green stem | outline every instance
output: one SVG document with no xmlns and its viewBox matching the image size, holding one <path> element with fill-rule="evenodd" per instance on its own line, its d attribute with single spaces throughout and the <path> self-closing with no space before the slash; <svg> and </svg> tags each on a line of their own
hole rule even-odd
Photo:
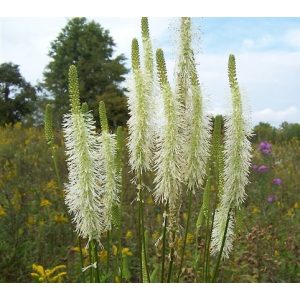
<svg viewBox="0 0 300 300">
<path fill-rule="evenodd" d="M 123 264 L 122 259 L 123 261 L 122 256 L 122 228 L 120 224 L 118 231 L 118 262 L 117 266 L 119 266 L 120 270 L 120 282 L 122 282 L 122 270 Z"/>
<path fill-rule="evenodd" d="M 171 239 L 170 256 L 170 260 L 168 273 L 167 282 L 170 283 L 171 281 L 173 266 L 174 258 L 175 236 L 175 232 L 174 229 L 171 233 Z"/>
<path fill-rule="evenodd" d="M 95 278 L 95 282 L 100 283 L 99 265 L 98 254 L 97 247 L 97 243 L 94 239 L 93 243 L 94 257 L 94 262 L 96 262 L 96 267 Z"/>
<path fill-rule="evenodd" d="M 162 262 L 161 277 L 161 281 L 163 284 L 164 280 L 164 274 L 165 264 L 166 246 L 166 241 L 167 223 L 167 215 L 168 205 L 166 205 L 165 209 L 164 218 L 163 235 L 163 240 L 162 257 Z"/>
<path fill-rule="evenodd" d="M 91 266 L 93 262 L 93 258 L 91 242 L 90 240 L 88 248 L 89 252 L 89 263 Z M 94 279 L 94 276 L 93 267 L 90 267 L 90 273 L 89 271 L 90 277 L 90 283 L 92 283 Z"/>
<path fill-rule="evenodd" d="M 106 269 L 107 279 L 109 283 L 109 274 L 110 258 L 110 230 L 108 230 L 107 233 L 107 262 Z"/>
<path fill-rule="evenodd" d="M 142 234 L 143 242 L 142 240 L 144 252 L 144 263 L 147 275 L 147 278 L 149 284 L 150 282 L 150 275 L 148 265 L 148 258 L 147 251 L 146 240 L 145 233 L 144 216 L 144 204 L 142 200 L 142 198 L 140 202 L 141 210 L 141 218 Z"/>
<path fill-rule="evenodd" d="M 143 280 L 143 272 L 142 255 L 142 244 L 141 227 L 141 212 L 140 205 L 138 205 L 138 241 L 139 255 L 140 273 L 140 281 L 142 284 Z M 140 198 L 140 192 L 138 188 L 138 201 L 140 201 L 139 196 Z"/>
<path fill-rule="evenodd" d="M 81 242 L 81 238 L 79 237 L 78 236 L 78 241 L 80 252 L 81 269 L 81 271 L 82 279 L 84 283 L 86 282 L 85 273 L 82 271 L 84 267 L 84 260 L 83 255 Z"/>
<path fill-rule="evenodd" d="M 209 236 L 207 249 L 208 253 L 207 251 L 206 266 L 206 278 L 208 282 L 210 280 L 209 275 L 210 277 L 210 255 L 209 251 L 210 249 L 211 239 L 213 227 L 214 220 L 216 207 L 215 206 L 213 213 L 212 218 L 210 231 Z"/>
<path fill-rule="evenodd" d="M 138 191 L 139 211 L 139 222 L 140 230 L 139 228 L 141 243 L 140 251 L 141 251 L 140 255 L 141 263 L 141 279 L 143 276 L 143 267 L 145 268 L 147 276 L 147 280 L 150 284 L 150 276 L 148 266 L 148 262 L 146 246 L 145 232 L 144 217 L 144 209 L 142 195 L 142 177 L 141 173 L 138 173 L 137 177 L 138 181 Z M 143 255 L 143 251 L 144 249 L 144 253 Z M 143 283 L 143 278 L 142 281 Z"/>
<path fill-rule="evenodd" d="M 223 251 L 224 246 L 225 244 L 226 238 L 230 216 L 231 209 L 229 209 L 228 215 L 227 217 L 226 224 L 222 241 L 221 248 L 218 255 L 217 260 L 217 262 L 214 271 L 212 279 L 212 282 L 215 282 L 218 275 L 219 269 L 219 267 Z"/>
<path fill-rule="evenodd" d="M 203 270 L 203 274 L 204 282 L 207 282 L 207 273 L 206 275 L 207 266 L 208 262 L 209 250 L 208 246 L 210 242 L 209 239 L 210 239 L 209 235 L 210 229 L 210 214 L 209 209 L 207 213 L 206 228 L 205 241 L 204 259 Z"/>
<path fill-rule="evenodd" d="M 55 146 L 53 145 L 51 146 L 52 154 L 52 158 L 53 162 L 56 175 L 59 188 L 60 186 L 61 188 L 61 182 L 58 168 L 57 164 L 56 155 Z"/>
<path fill-rule="evenodd" d="M 189 227 L 191 211 L 192 196 L 192 192 L 190 189 L 188 197 L 188 213 L 187 217 L 185 233 L 184 237 L 184 241 L 182 251 L 180 262 L 180 265 L 177 278 L 177 281 L 178 283 L 181 275 L 181 272 L 183 264 L 185 252 L 186 246 L 187 238 Z"/>
</svg>

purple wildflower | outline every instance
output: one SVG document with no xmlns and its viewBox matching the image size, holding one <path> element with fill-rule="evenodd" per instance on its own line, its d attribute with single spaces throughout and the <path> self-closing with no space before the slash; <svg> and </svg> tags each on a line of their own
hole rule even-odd
<svg viewBox="0 0 300 300">
<path fill-rule="evenodd" d="M 272 154 L 271 153 L 271 149 L 272 145 L 266 141 L 262 141 L 259 146 L 259 148 L 260 152 L 266 155 Z"/>
<path fill-rule="evenodd" d="M 260 165 L 257 169 L 257 172 L 261 173 L 265 173 L 269 170 L 268 166 L 264 165 Z"/>
<path fill-rule="evenodd" d="M 275 201 L 276 200 L 276 196 L 274 195 L 269 195 L 267 199 L 268 202 L 271 203 Z"/>
<path fill-rule="evenodd" d="M 277 178 L 273 179 L 272 183 L 275 185 L 281 185 L 282 184 L 282 180 L 280 178 Z"/>
<path fill-rule="evenodd" d="M 252 164 L 252 169 L 256 171 L 258 167 L 258 165 L 254 164 L 253 166 Z"/>
</svg>

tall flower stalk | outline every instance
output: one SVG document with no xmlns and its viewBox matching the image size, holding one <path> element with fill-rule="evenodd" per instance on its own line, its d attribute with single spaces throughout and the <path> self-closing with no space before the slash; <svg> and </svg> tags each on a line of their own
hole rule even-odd
<svg viewBox="0 0 300 300">
<path fill-rule="evenodd" d="M 174 257 L 174 251 L 175 233 L 178 220 L 178 216 L 180 205 L 180 197 L 182 180 L 181 171 L 183 164 L 182 145 L 183 137 L 180 133 L 182 130 L 182 124 L 181 119 L 183 107 L 181 103 L 177 100 L 172 91 L 168 79 L 163 50 L 159 49 L 156 52 L 156 58 L 157 68 L 164 107 L 164 114 L 165 118 L 161 134 L 158 138 L 157 145 L 157 149 L 155 155 L 155 167 L 156 175 L 154 180 L 155 186 L 155 196 L 156 202 L 164 204 L 166 209 L 165 213 L 168 217 L 168 225 L 170 232 L 170 258 L 171 260 L 169 265 L 168 280 L 169 282 L 171 276 Z M 168 226 L 165 219 L 164 226 Z"/>
<path fill-rule="evenodd" d="M 246 195 L 245 191 L 245 187 L 248 182 L 248 178 L 251 155 L 251 145 L 249 139 L 251 135 L 250 127 L 244 114 L 242 99 L 236 75 L 236 69 L 235 56 L 230 54 L 228 64 L 228 73 L 231 95 L 232 110 L 230 115 L 225 118 L 224 159 L 223 184 L 220 206 L 216 210 L 214 225 L 212 235 L 211 251 L 213 255 L 217 255 L 217 262 L 213 278 L 215 281 L 221 257 L 225 258 L 229 256 L 232 246 L 234 235 L 234 213 L 244 201 Z"/>
<path fill-rule="evenodd" d="M 69 71 L 69 94 L 71 105 L 71 112 L 64 115 L 63 126 L 69 175 L 69 180 L 65 188 L 65 201 L 75 224 L 76 231 L 81 238 L 88 239 L 90 251 L 92 258 L 92 268 L 96 269 L 95 281 L 99 281 L 99 275 L 97 259 L 97 242 L 100 242 L 101 234 L 105 228 L 104 217 L 104 209 L 101 197 L 101 183 L 102 179 L 101 166 L 98 153 L 100 146 L 99 140 L 96 134 L 94 122 L 93 118 L 90 112 L 82 112 L 80 105 L 80 98 L 77 71 L 75 66 L 70 66 Z"/>
<path fill-rule="evenodd" d="M 112 224 L 112 210 L 113 206 L 119 204 L 119 193 L 120 175 L 118 172 L 115 159 L 116 153 L 116 135 L 109 132 L 108 123 L 106 113 L 105 105 L 102 100 L 99 104 L 99 112 L 101 127 L 99 159 L 101 165 L 100 169 L 102 173 L 102 194 L 101 196 L 104 207 L 104 231 L 108 231 L 111 230 Z"/>
<path fill-rule="evenodd" d="M 71 112 L 64 115 L 63 127 L 65 142 L 69 175 L 69 181 L 66 185 L 65 191 L 66 193 L 66 203 L 73 218 L 77 232 L 82 238 L 86 238 L 90 241 L 95 240 L 99 241 L 104 226 L 103 209 L 101 198 L 101 181 L 102 177 L 98 152 L 99 150 L 99 141 L 96 134 L 93 118 L 90 112 L 82 113 L 80 107 L 79 93 L 77 71 L 75 66 L 71 66 L 69 70 L 69 93 L 71 104 Z"/>
<path fill-rule="evenodd" d="M 128 142 L 130 157 L 129 162 L 132 170 L 134 171 L 137 183 L 138 218 L 139 238 L 139 250 L 141 273 L 141 281 L 150 281 L 150 276 L 148 268 L 147 252 L 144 223 L 144 202 L 142 193 L 143 191 L 143 173 L 151 170 L 153 149 L 154 133 L 152 120 L 153 116 L 152 112 L 153 106 L 153 84 L 154 80 L 153 59 L 152 46 L 149 33 L 148 19 L 143 17 L 141 22 L 142 32 L 142 36 L 144 52 L 144 68 L 143 70 L 140 61 L 139 47 L 137 39 L 133 39 L 132 44 L 132 73 L 134 85 L 129 96 L 129 108 L 130 118 L 128 122 L 129 136 L 129 144 Z M 143 279 L 145 273 L 148 275 Z"/>
<path fill-rule="evenodd" d="M 188 230 L 189 226 L 192 203 L 192 196 L 196 190 L 202 187 L 203 181 L 206 174 L 207 164 L 209 153 L 210 125 L 209 118 L 205 113 L 202 93 L 198 77 L 194 53 L 192 45 L 191 18 L 181 18 L 179 52 L 176 77 L 177 81 L 176 86 L 176 94 L 179 100 L 184 106 L 183 124 L 184 128 L 182 134 L 187 138 L 183 146 L 183 153 L 185 162 L 184 175 L 184 180 L 187 184 L 188 196 L 187 208 L 188 207 L 187 217 L 179 270 L 177 280 L 178 282 L 180 276 L 184 258 Z"/>
<path fill-rule="evenodd" d="M 116 160 L 115 161 L 116 153 L 116 138 L 115 134 L 110 134 L 108 124 L 106 113 L 105 105 L 102 100 L 99 104 L 99 112 L 101 128 L 100 143 L 100 151 L 99 151 L 101 167 L 100 167 L 102 178 L 102 194 L 101 196 L 104 208 L 104 226 L 103 231 L 107 233 L 107 266 L 106 270 L 109 274 L 110 252 L 110 232 L 112 227 L 113 215 L 113 208 L 115 205 L 119 205 L 119 193 L 120 175 L 117 169 Z"/>
<path fill-rule="evenodd" d="M 61 181 L 57 163 L 56 150 L 56 146 L 54 143 L 53 121 L 53 110 L 51 105 L 47 103 L 45 111 L 44 126 L 45 136 L 46 140 L 51 152 L 51 157 L 53 161 L 54 168 L 57 180 L 58 186 L 61 187 Z"/>
</svg>

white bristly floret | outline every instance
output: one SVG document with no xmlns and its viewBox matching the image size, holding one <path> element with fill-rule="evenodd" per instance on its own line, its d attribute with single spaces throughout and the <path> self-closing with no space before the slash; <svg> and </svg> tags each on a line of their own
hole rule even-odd
<svg viewBox="0 0 300 300">
<path fill-rule="evenodd" d="M 133 76 L 134 78 L 132 86 L 129 92 L 128 103 L 130 117 L 128 121 L 129 139 L 128 146 L 130 155 L 129 162 L 132 170 L 137 174 L 151 169 L 153 150 L 154 131 L 152 117 L 153 119 L 152 108 L 150 104 L 151 99 L 149 90 L 143 77 L 141 70 L 135 70 Z"/>
<path fill-rule="evenodd" d="M 116 137 L 115 135 L 105 131 L 102 131 L 100 138 L 100 157 L 99 159 L 101 163 L 102 179 L 102 200 L 104 207 L 104 230 L 107 231 L 111 229 L 112 215 L 112 205 L 119 202 L 119 191 L 120 179 L 117 171 L 115 162 L 116 146 Z"/>
<path fill-rule="evenodd" d="M 179 201 L 181 188 L 183 159 L 182 150 L 183 137 L 180 133 L 182 129 L 181 125 L 182 119 L 182 108 L 181 103 L 177 102 L 173 94 L 169 85 L 166 83 L 162 89 L 164 104 L 165 120 L 162 127 L 161 134 L 158 138 L 155 156 L 155 166 L 156 176 L 154 180 L 155 186 L 155 196 L 156 202 L 167 204 L 168 202 L 170 211 L 174 220 L 170 220 L 171 227 L 176 223 L 175 216 L 176 212 L 179 208 L 180 204 Z"/>
<path fill-rule="evenodd" d="M 221 205 L 215 212 L 214 223 L 213 232 L 212 230 L 211 251 L 212 255 L 216 255 L 220 252 L 222 244 L 226 226 L 229 209 L 228 207 L 225 207 Z M 222 258 L 228 258 L 231 251 L 233 247 L 234 231 L 234 215 L 231 211 L 230 214 L 230 218 L 228 222 L 228 226 L 226 236 L 225 242 L 223 247 Z"/>
<path fill-rule="evenodd" d="M 231 86 L 232 110 L 230 115 L 225 118 L 224 159 L 223 184 L 223 192 L 221 196 L 221 204 L 217 211 L 212 236 L 212 246 L 211 244 L 212 253 L 216 254 L 220 251 L 224 232 L 224 221 L 226 225 L 226 220 L 229 209 L 233 212 L 243 203 L 246 196 L 245 187 L 249 181 L 248 178 L 251 160 L 251 144 L 249 139 L 251 135 L 251 130 L 246 117 L 243 111 L 243 106 L 242 99 L 236 78 L 235 63 L 234 57 L 232 54 L 229 59 L 229 78 Z M 228 257 L 230 251 L 232 246 L 231 244 L 233 239 L 233 222 L 230 221 L 228 233 L 224 249 L 224 257 Z"/>
<path fill-rule="evenodd" d="M 195 191 L 195 189 L 201 187 L 206 173 L 207 164 L 209 156 L 210 144 L 210 135 L 211 125 L 209 117 L 205 114 L 203 104 L 200 86 L 197 84 L 192 84 L 191 89 L 192 97 L 191 102 L 187 104 L 185 113 L 186 119 L 186 142 L 184 146 L 185 169 L 184 170 L 185 180 L 190 190 Z"/>
<path fill-rule="evenodd" d="M 76 227 L 76 232 L 83 238 L 100 240 L 100 236 L 103 230 L 103 206 L 101 202 L 101 190 L 100 186 L 102 179 L 101 177 L 99 155 L 98 156 L 99 146 L 98 138 L 96 136 L 95 127 L 92 115 L 89 112 L 84 114 L 79 111 L 75 113 L 64 115 L 63 128 L 66 150 L 69 175 L 69 181 L 66 185 L 65 189 L 66 195 L 66 203 L 71 214 Z"/>
</svg>

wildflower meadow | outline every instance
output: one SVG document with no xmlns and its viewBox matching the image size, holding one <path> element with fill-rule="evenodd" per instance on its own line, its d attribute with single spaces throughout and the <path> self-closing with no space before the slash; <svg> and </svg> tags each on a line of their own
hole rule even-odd
<svg viewBox="0 0 300 300">
<path fill-rule="evenodd" d="M 272 132 L 260 130 L 263 126 L 252 126 L 244 95 L 239 85 L 239 61 L 233 53 L 227 56 L 227 84 L 229 93 L 227 114 L 213 115 L 208 112 L 208 102 L 201 83 L 201 67 L 199 73 L 193 31 L 193 18 L 181 17 L 176 33 L 174 77 L 169 75 L 164 48 L 154 48 L 151 24 L 147 17 L 142 17 L 139 35 L 129 41 L 131 48 L 130 70 L 125 82 L 128 119 L 122 126 L 116 126 L 111 120 L 111 109 L 103 98 L 96 105 L 97 115 L 93 114 L 95 107 L 81 99 L 82 81 L 79 70 L 82 66 L 76 63 L 65 65 L 68 82 L 64 95 L 68 97 L 67 108 L 58 124 L 56 122 L 57 106 L 48 101 L 42 110 L 43 124 L 32 126 L 20 121 L 3 125 L 0 130 L 0 282 L 70 283 L 140 283 L 293 282 L 299 282 L 300 225 L 300 135 L 287 138 L 279 130 Z"/>
</svg>

